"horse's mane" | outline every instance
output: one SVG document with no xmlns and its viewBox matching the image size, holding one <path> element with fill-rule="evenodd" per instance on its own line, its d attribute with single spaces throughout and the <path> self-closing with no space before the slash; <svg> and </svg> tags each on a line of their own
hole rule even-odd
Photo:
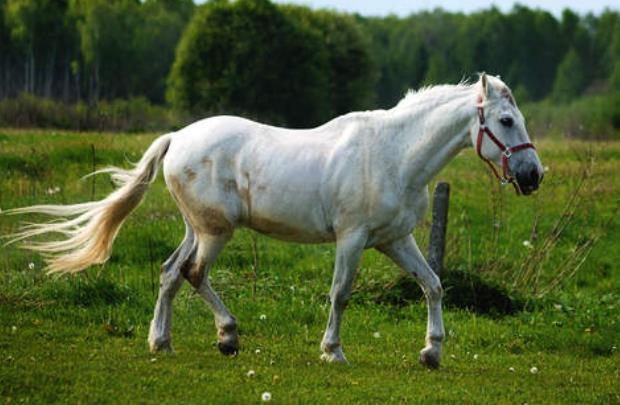
<svg viewBox="0 0 620 405">
<path fill-rule="evenodd" d="M 404 107 L 410 107 L 420 102 L 428 103 L 430 99 L 437 102 L 442 102 L 447 97 L 454 97 L 454 89 L 461 89 L 463 90 L 471 88 L 472 85 L 468 79 L 464 79 L 455 85 L 445 85 L 447 84 L 438 85 L 424 86 L 416 90 L 414 89 L 409 89 L 404 96 L 398 103 L 395 108 Z"/>
</svg>

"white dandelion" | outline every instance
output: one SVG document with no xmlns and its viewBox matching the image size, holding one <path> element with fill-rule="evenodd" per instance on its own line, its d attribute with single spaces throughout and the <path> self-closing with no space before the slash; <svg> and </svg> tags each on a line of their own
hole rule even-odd
<svg viewBox="0 0 620 405">
<path fill-rule="evenodd" d="M 271 393 L 269 392 L 263 392 L 261 396 L 262 401 L 263 401 L 267 402 L 271 400 Z"/>
<path fill-rule="evenodd" d="M 262 322 L 263 321 L 267 319 L 267 316 L 265 314 L 261 314 L 259 318 Z"/>
<path fill-rule="evenodd" d="M 532 249 L 533 247 L 532 243 L 528 240 L 524 240 L 522 243 L 524 247 L 529 248 L 527 249 Z"/>
<path fill-rule="evenodd" d="M 378 332 L 374 332 L 373 334 L 373 338 L 378 339 L 381 337 L 380 332 L 376 331 Z"/>
<path fill-rule="evenodd" d="M 32 270 L 35 268 L 35 264 L 32 262 L 31 261 L 28 265 L 28 267 L 31 271 Z"/>
<path fill-rule="evenodd" d="M 247 377 L 251 378 L 255 377 L 256 374 L 254 370 L 250 369 L 247 373 Z"/>
<path fill-rule="evenodd" d="M 530 373 L 535 374 L 536 374 L 540 371 L 539 370 L 538 368 L 534 366 L 534 368 L 533 366 L 530 370 Z"/>
</svg>

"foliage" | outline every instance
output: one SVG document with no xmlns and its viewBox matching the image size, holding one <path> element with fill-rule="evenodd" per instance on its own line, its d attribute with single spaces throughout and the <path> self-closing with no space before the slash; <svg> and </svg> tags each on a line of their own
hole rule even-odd
<svg viewBox="0 0 620 405">
<path fill-rule="evenodd" d="M 4 247 L 0 256 L 0 381 L 0 397 L 6 402 L 128 402 L 256 402 L 264 391 L 271 392 L 274 401 L 291 402 L 525 402 L 618 403 L 618 338 L 620 334 L 618 281 L 620 221 L 615 213 L 620 184 L 618 170 L 620 144 L 546 140 L 536 143 L 542 160 L 548 169 L 540 191 L 526 199 L 498 186 L 471 150 L 457 157 L 440 176 L 452 184 L 446 268 L 464 277 L 459 294 L 470 291 L 467 281 L 503 285 L 543 244 L 544 237 L 563 214 L 588 151 L 592 147 L 592 187 L 586 205 L 580 208 L 543 265 L 544 277 L 556 275 L 568 254 L 605 221 L 614 218 L 578 272 L 550 294 L 512 315 L 498 313 L 493 318 L 449 306 L 445 311 L 446 339 L 442 369 L 429 373 L 417 364 L 417 351 L 424 345 L 426 306 L 416 299 L 405 305 L 376 304 L 371 294 L 373 286 L 394 283 L 401 275 L 395 266 L 376 251 L 366 251 L 361 263 L 354 298 L 346 312 L 342 335 L 350 366 L 321 364 L 318 349 L 329 308 L 327 297 L 334 257 L 334 246 L 286 244 L 257 236 L 260 265 L 255 291 L 252 287 L 252 242 L 249 232 L 240 229 L 224 250 L 211 275 L 212 284 L 237 317 L 241 328 L 241 353 L 234 359 L 219 355 L 210 309 L 186 284 L 175 300 L 172 333 L 176 355 L 149 354 L 146 339 L 158 286 L 159 266 L 183 238 L 183 222 L 160 176 L 120 233 L 109 263 L 73 277 L 47 277 L 41 270 L 42 258 L 14 247 Z M 156 135 L 2 130 L 0 134 L 0 208 L 5 209 L 37 203 L 69 203 L 101 198 L 113 189 L 106 177 L 79 178 L 96 168 L 135 163 Z M 15 230 L 21 218 L 0 215 L 0 236 Z M 422 248 L 426 244 L 427 224 L 415 232 Z M 538 215 L 537 240 L 531 231 Z M 447 296 L 458 293 L 446 285 Z M 523 240 L 530 240 L 532 248 L 524 247 Z"/>
<path fill-rule="evenodd" d="M 607 56 L 611 63 L 611 71 L 610 78 L 611 84 L 616 92 L 620 92 L 620 18 L 616 18 L 615 28 L 612 39 Z"/>
<path fill-rule="evenodd" d="M 0 98 L 13 97 L 24 91 L 36 95 L 71 101 L 137 97 L 144 96 L 155 102 L 163 102 L 165 79 L 174 56 L 174 49 L 193 8 L 192 0 L 148 0 L 141 2 L 133 0 L 106 1 L 102 0 L 1 0 L 0 5 L 0 50 L 3 56 L 0 66 Z"/>
<path fill-rule="evenodd" d="M 94 105 L 81 102 L 74 104 L 67 104 L 47 98 L 41 98 L 24 93 L 15 98 L 0 100 L 0 126 L 4 127 L 41 128 L 51 128 L 77 130 L 116 131 L 136 132 L 143 131 L 159 131 L 176 129 L 190 122 L 193 118 L 186 114 L 171 111 L 160 106 L 155 106 L 142 97 L 109 101 L 104 100 Z"/>
<path fill-rule="evenodd" d="M 166 91 L 173 107 L 195 113 L 232 113 L 290 126 L 318 125 L 335 116 L 354 110 L 392 107 L 409 88 L 473 78 L 479 70 L 501 75 L 521 103 L 547 101 L 586 108 L 579 115 L 586 115 L 587 105 L 574 100 L 582 97 L 601 96 L 597 101 L 612 101 L 620 88 L 620 26 L 618 10 L 609 9 L 598 15 L 579 16 L 567 8 L 558 19 L 544 10 L 517 5 L 505 13 L 494 7 L 467 15 L 439 10 L 425 11 L 402 18 L 394 16 L 369 18 L 288 5 L 276 5 L 267 0 L 213 0 L 195 8 L 191 0 L 60 0 L 0 0 L 0 99 L 13 98 L 24 92 L 67 102 L 110 100 L 121 98 L 146 97 L 151 103 L 164 104 Z M 571 118 L 557 114 L 550 126 L 570 126 Z M 607 129 L 615 126 L 612 120 L 599 124 Z M 606 111 L 614 110 L 614 105 L 604 105 Z"/>
<path fill-rule="evenodd" d="M 341 115 L 351 111 L 370 109 L 375 105 L 373 91 L 376 78 L 375 61 L 369 51 L 370 43 L 367 35 L 353 17 L 346 15 L 324 10 L 314 11 L 306 7 L 289 5 L 281 7 L 287 17 L 292 20 L 295 24 L 304 28 L 308 34 L 316 36 L 316 52 L 323 57 L 321 74 L 326 77 L 327 85 L 325 91 L 321 96 L 320 104 L 312 108 L 319 109 L 326 109 L 325 114 L 318 123 L 323 122 L 335 116 Z"/>
<path fill-rule="evenodd" d="M 553 100 L 561 102 L 568 102 L 578 97 L 581 93 L 584 87 L 586 78 L 584 72 L 584 66 L 583 62 L 575 49 L 571 48 L 558 67 L 558 71 L 555 79 L 553 93 Z"/>
<path fill-rule="evenodd" d="M 235 2 L 219 1 L 206 4 L 197 11 L 181 41 L 169 81 L 169 100 L 175 108 L 193 111 L 215 111 L 247 115 L 260 118 L 265 121 L 299 127 L 316 125 L 354 108 L 367 108 L 372 106 L 372 66 L 365 39 L 354 21 L 349 17 L 323 12 L 314 13 L 306 8 L 290 6 L 279 8 L 265 0 L 245 0 Z"/>
<path fill-rule="evenodd" d="M 557 137 L 567 137 L 589 139 L 620 138 L 620 92 L 614 92 L 607 95 L 594 95 L 581 97 L 565 103 L 556 103 L 550 100 L 525 104 L 521 108 L 526 118 L 529 133 L 537 137 L 551 135 Z"/>
</svg>

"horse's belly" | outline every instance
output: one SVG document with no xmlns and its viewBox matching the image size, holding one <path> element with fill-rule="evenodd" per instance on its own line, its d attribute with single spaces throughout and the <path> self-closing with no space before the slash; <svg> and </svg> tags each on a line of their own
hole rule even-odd
<svg viewBox="0 0 620 405">
<path fill-rule="evenodd" d="M 253 196 L 247 208 L 247 213 L 244 222 L 246 226 L 258 232 L 280 240 L 308 243 L 321 243 L 335 240 L 333 228 L 326 222 L 317 193 L 307 190 L 298 190 L 294 192 L 288 191 L 277 191 L 273 193 Z"/>
<path fill-rule="evenodd" d="M 318 243 L 335 242 L 335 234 L 315 229 L 302 228 L 294 225 L 288 224 L 274 220 L 263 218 L 257 218 L 252 220 L 249 228 L 272 238 L 284 241 L 303 243 Z"/>
</svg>

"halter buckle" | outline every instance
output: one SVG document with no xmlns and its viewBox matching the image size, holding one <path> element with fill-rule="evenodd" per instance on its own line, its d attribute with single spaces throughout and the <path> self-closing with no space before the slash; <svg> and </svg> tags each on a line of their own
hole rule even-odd
<svg viewBox="0 0 620 405">
<path fill-rule="evenodd" d="M 503 153 L 506 159 L 510 159 L 512 155 L 512 153 L 509 147 L 507 147 L 504 151 Z"/>
</svg>

